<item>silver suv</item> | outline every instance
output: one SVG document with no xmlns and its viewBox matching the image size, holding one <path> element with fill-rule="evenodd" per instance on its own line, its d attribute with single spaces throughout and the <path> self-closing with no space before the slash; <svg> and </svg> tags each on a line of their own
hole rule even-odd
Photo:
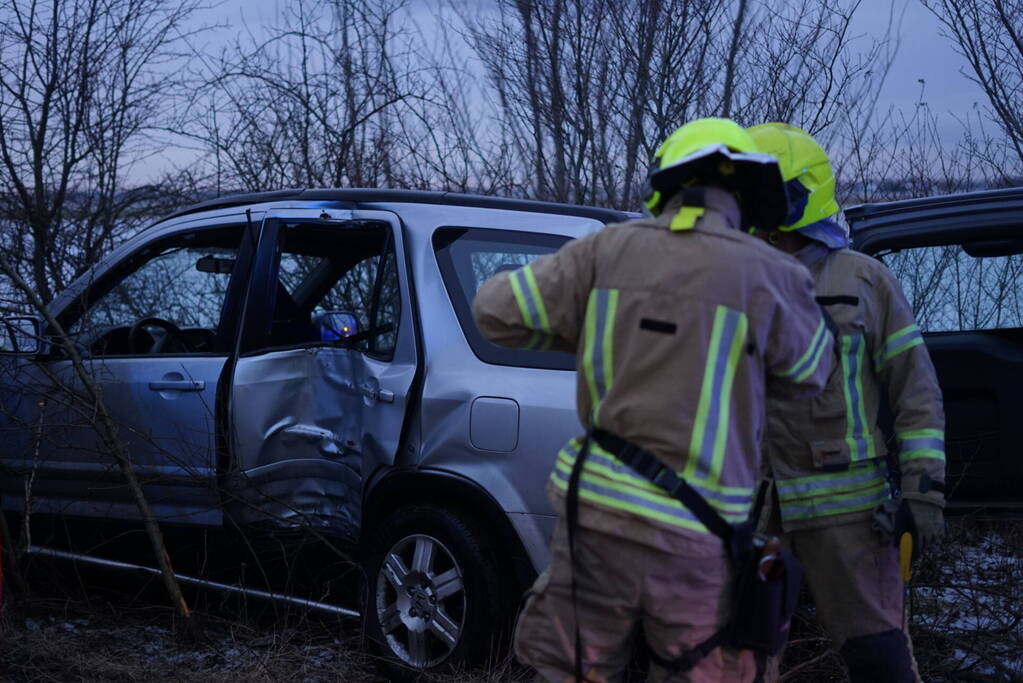
<svg viewBox="0 0 1023 683">
<path fill-rule="evenodd" d="M 229 197 L 191 207 L 160 221 L 121 246 L 53 302 L 50 310 L 79 347 L 126 444 L 152 506 L 163 523 L 210 528 L 231 526 L 274 531 L 312 530 L 350 548 L 367 573 L 363 614 L 366 631 L 389 655 L 417 669 L 443 669 L 489 650 L 496 626 L 506 624 L 523 589 L 546 563 L 553 518 L 543 489 L 558 447 L 580 430 L 574 411 L 573 355 L 501 348 L 483 340 L 471 320 L 471 303 L 479 284 L 502 269 L 517 268 L 573 239 L 631 215 L 610 210 L 442 193 L 374 190 L 304 190 Z M 1 493 L 4 510 L 22 512 L 28 488 L 34 513 L 128 521 L 138 517 L 136 506 L 93 423 L 65 390 L 74 384 L 72 368 L 57 346 L 36 343 L 47 332 L 39 319 L 20 318 L 1 324 L 7 344 L 0 362 Z"/>
</svg>

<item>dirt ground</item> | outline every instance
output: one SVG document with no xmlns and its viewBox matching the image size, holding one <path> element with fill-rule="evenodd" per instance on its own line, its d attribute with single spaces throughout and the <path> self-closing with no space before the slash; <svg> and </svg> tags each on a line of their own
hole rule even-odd
<svg viewBox="0 0 1023 683">
<path fill-rule="evenodd" d="M 0 618 L 0 681 L 315 681 L 374 682 L 395 680 L 395 673 L 370 653 L 361 638 L 356 620 L 280 612 L 276 606 L 240 606 L 205 596 L 196 600 L 204 633 L 200 640 L 190 642 L 175 636 L 172 614 L 160 605 L 153 587 L 120 580 L 74 597 L 33 583 L 33 594 L 20 600 Z M 942 548 L 924 558 L 917 570 L 911 594 L 913 610 L 912 630 L 921 673 L 926 681 L 1023 681 L 1023 523 L 958 520 L 950 523 L 950 534 Z M 797 620 L 783 670 L 783 681 L 844 681 L 839 660 L 812 619 L 813 607 L 806 605 Z M 529 672 L 504 659 L 490 667 L 441 680 L 486 682 L 531 680 Z M 45 580 L 67 580 L 60 573 Z M 91 576 L 81 580 L 92 589 Z"/>
</svg>

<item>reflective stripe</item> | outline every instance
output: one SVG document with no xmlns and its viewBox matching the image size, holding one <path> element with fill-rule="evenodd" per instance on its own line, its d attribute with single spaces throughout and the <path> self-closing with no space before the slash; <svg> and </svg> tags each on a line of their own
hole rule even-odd
<svg viewBox="0 0 1023 683">
<path fill-rule="evenodd" d="M 595 426 L 599 425 L 599 410 L 602 402 L 613 384 L 613 341 L 614 323 L 619 297 L 619 289 L 593 289 L 590 293 L 586 314 L 584 329 L 584 342 L 583 367 L 590 394 L 591 405 L 590 422 Z"/>
<path fill-rule="evenodd" d="M 519 271 L 525 276 L 528 287 L 529 299 L 532 305 L 532 309 L 537 313 L 536 318 L 539 322 L 542 330 L 549 334 L 551 330 L 547 311 L 534 274 L 530 265 L 527 265 Z"/>
<path fill-rule="evenodd" d="M 873 436 L 869 433 L 870 426 L 867 420 L 863 391 L 862 375 L 865 343 L 862 335 L 841 336 L 842 366 L 844 379 L 843 386 L 846 408 L 846 420 L 847 424 L 846 441 L 850 450 L 850 458 L 853 462 L 875 458 L 876 452 Z"/>
<path fill-rule="evenodd" d="M 827 330 L 824 320 L 821 319 L 808 347 L 802 357 L 788 369 L 777 375 L 783 377 L 791 377 L 797 382 L 805 381 L 817 368 L 827 344 Z"/>
<path fill-rule="evenodd" d="M 923 343 L 922 334 L 916 324 L 911 324 L 888 336 L 881 348 L 874 355 L 874 366 L 879 369 L 888 361 L 907 350 Z"/>
<path fill-rule="evenodd" d="M 688 480 L 704 480 L 712 485 L 719 481 L 724 460 L 730 423 L 731 391 L 748 328 L 748 318 L 744 313 L 721 306 L 717 306 L 699 400 L 689 449 L 689 453 L 696 456 L 687 462 L 684 475 Z"/>
<path fill-rule="evenodd" d="M 847 471 L 814 475 L 775 481 L 780 502 L 791 501 L 803 498 L 855 491 L 885 481 L 886 465 L 879 459 L 864 463 Z"/>
<path fill-rule="evenodd" d="M 896 437 L 899 443 L 899 456 L 900 462 L 906 462 L 911 460 L 927 458 L 945 461 L 944 435 L 942 430 L 929 428 L 896 433 Z"/>
<path fill-rule="evenodd" d="M 664 496 L 664 491 L 595 443 L 591 442 L 590 451 L 587 461 L 586 467 L 603 468 L 607 476 L 660 496 Z M 712 488 L 698 481 L 689 481 L 690 485 L 713 506 L 722 511 L 744 512 L 751 504 L 754 492 L 752 488 L 716 486 Z M 580 439 L 572 439 L 559 453 L 559 457 L 571 463 L 578 454 L 581 444 Z"/>
<path fill-rule="evenodd" d="M 922 438 L 935 438 L 944 441 L 944 431 L 940 429 L 928 428 L 923 428 L 921 429 L 904 431 L 896 434 L 897 438 L 903 439 Z"/>
<path fill-rule="evenodd" d="M 821 335 L 812 359 L 802 370 L 798 372 L 794 378 L 795 382 L 805 382 L 818 368 L 822 357 L 827 346 L 827 342 L 828 336 L 826 332 Z"/>
<path fill-rule="evenodd" d="M 866 490 L 861 489 L 850 493 L 833 495 L 818 499 L 805 499 L 797 502 L 781 503 L 780 509 L 783 519 L 787 521 L 827 516 L 872 509 L 877 505 L 889 498 L 888 488 L 884 480 Z"/>
<path fill-rule="evenodd" d="M 553 339 L 551 332 L 547 311 L 530 265 L 527 265 L 510 273 L 509 279 L 515 299 L 524 323 L 533 333 L 527 348 L 534 349 L 548 349 Z"/>
<path fill-rule="evenodd" d="M 579 489 L 579 498 L 632 513 L 636 515 L 665 523 L 673 526 L 703 533 L 710 533 L 688 510 L 672 499 L 665 497 L 663 505 L 637 496 L 610 481 L 584 473 L 580 476 Z M 567 491 L 570 472 L 565 473 L 560 465 L 551 473 L 551 480 L 561 491 Z"/>
<path fill-rule="evenodd" d="M 674 526 L 709 533 L 688 509 L 606 451 L 593 443 L 580 479 L 580 498 Z M 753 497 L 753 489 L 734 488 L 715 491 L 693 485 L 728 522 L 738 522 L 747 518 Z M 580 447 L 579 439 L 573 439 L 558 455 L 556 466 L 550 480 L 561 490 L 566 491 L 571 471 Z"/>
</svg>

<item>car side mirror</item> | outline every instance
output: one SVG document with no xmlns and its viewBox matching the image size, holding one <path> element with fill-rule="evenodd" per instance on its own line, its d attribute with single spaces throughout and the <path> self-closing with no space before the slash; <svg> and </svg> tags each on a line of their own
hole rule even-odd
<svg viewBox="0 0 1023 683">
<path fill-rule="evenodd" d="M 359 322 L 355 314 L 349 311 L 337 310 L 331 310 L 317 314 L 313 319 L 318 328 L 321 341 L 335 341 L 350 337 L 359 332 Z"/>
<path fill-rule="evenodd" d="M 5 355 L 34 356 L 42 353 L 45 347 L 45 341 L 43 335 L 44 324 L 42 318 L 35 316 L 19 316 L 0 319 L 0 354 Z"/>
</svg>

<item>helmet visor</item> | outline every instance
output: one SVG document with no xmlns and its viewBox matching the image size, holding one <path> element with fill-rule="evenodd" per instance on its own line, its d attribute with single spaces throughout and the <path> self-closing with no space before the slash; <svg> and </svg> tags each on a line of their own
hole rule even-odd
<svg viewBox="0 0 1023 683">
<path fill-rule="evenodd" d="M 850 242 L 847 232 L 838 222 L 830 218 L 809 224 L 797 229 L 797 232 L 810 239 L 814 240 L 823 244 L 832 250 L 841 249 L 849 246 Z"/>
</svg>

